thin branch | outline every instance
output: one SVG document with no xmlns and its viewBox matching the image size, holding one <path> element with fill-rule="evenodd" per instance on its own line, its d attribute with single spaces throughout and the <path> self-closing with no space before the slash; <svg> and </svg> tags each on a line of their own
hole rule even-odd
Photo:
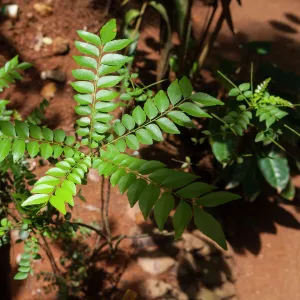
<svg viewBox="0 0 300 300">
<path fill-rule="evenodd" d="M 109 222 L 109 206 L 110 194 L 111 186 L 109 180 L 108 182 L 107 191 L 105 205 L 105 217 L 104 219 L 105 227 L 107 235 L 107 241 L 109 246 L 111 250 L 113 249 L 111 236 L 111 232 Z"/>
<path fill-rule="evenodd" d="M 78 222 L 69 222 L 69 224 L 74 225 L 75 225 L 87 228 L 95 232 L 101 237 L 106 240 L 107 240 L 107 238 L 100 229 L 98 229 L 95 227 L 84 223 Z"/>
<path fill-rule="evenodd" d="M 55 261 L 55 259 L 50 248 L 46 239 L 41 233 L 40 235 L 42 239 L 44 244 L 42 245 L 50 262 L 52 268 L 55 275 L 57 276 L 60 272 L 60 271 Z"/>
</svg>

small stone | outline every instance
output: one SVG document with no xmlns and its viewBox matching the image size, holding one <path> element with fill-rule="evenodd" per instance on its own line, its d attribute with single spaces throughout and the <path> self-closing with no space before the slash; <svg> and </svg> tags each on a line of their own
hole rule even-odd
<svg viewBox="0 0 300 300">
<path fill-rule="evenodd" d="M 50 6 L 46 4 L 42 3 L 35 3 L 33 6 L 33 7 L 37 12 L 38 13 L 42 16 L 44 17 L 52 14 L 53 10 L 54 9 Z"/>
<path fill-rule="evenodd" d="M 97 207 L 93 205 L 89 204 L 88 204 L 83 207 L 90 211 L 95 212 L 93 211 L 100 212 L 100 209 Z"/>
<path fill-rule="evenodd" d="M 30 12 L 26 14 L 26 16 L 29 20 L 33 19 L 34 16 L 32 12 Z"/>
<path fill-rule="evenodd" d="M 11 5 L 6 5 L 5 8 L 5 15 L 12 19 L 17 19 L 18 15 L 19 6 L 15 4 L 9 4 Z"/>
<path fill-rule="evenodd" d="M 153 279 L 146 279 L 142 284 L 140 295 L 147 299 L 155 299 L 163 297 L 170 292 L 173 288 L 170 284 L 164 282 L 164 281 Z"/>
<path fill-rule="evenodd" d="M 43 37 L 43 39 L 42 40 L 45 45 L 51 45 L 53 42 L 52 38 L 48 37 Z"/>
<path fill-rule="evenodd" d="M 197 250 L 197 252 L 198 254 L 206 257 L 206 256 L 210 256 L 217 252 L 218 252 L 218 250 L 215 245 L 212 244 L 212 242 L 208 242 L 207 240 L 199 230 L 194 230 L 191 234 L 203 241 L 203 246 L 202 248 Z"/>
<path fill-rule="evenodd" d="M 56 84 L 54 82 L 50 82 L 50 83 L 45 84 L 42 89 L 40 93 L 43 98 L 48 99 L 48 100 L 53 98 L 55 96 L 57 89 Z"/>
<path fill-rule="evenodd" d="M 191 251 L 203 249 L 206 245 L 206 244 L 203 240 L 196 236 L 192 234 L 188 233 L 183 233 L 182 237 L 184 242 L 183 246 L 186 251 L 191 252 Z"/>
<path fill-rule="evenodd" d="M 88 179 L 92 181 L 93 182 L 99 182 L 100 180 L 100 178 L 97 170 L 95 169 L 90 169 L 88 175 Z"/>
<path fill-rule="evenodd" d="M 222 285 L 222 286 L 215 289 L 214 288 L 214 293 L 222 299 L 230 299 L 230 298 L 235 296 L 236 294 L 236 292 L 234 284 L 230 283 L 231 282 L 227 282 Z"/>
<path fill-rule="evenodd" d="M 69 44 L 68 40 L 64 39 L 61 37 L 56 37 L 53 42 L 53 51 L 55 55 L 63 55 L 69 52 Z"/>
<path fill-rule="evenodd" d="M 195 299 L 200 300 L 220 300 L 221 298 L 217 295 L 213 293 L 213 292 L 206 288 L 202 287 L 196 296 Z"/>
<path fill-rule="evenodd" d="M 65 82 L 66 77 L 64 73 L 60 70 L 58 69 L 54 69 L 56 70 L 48 70 L 41 72 L 41 79 L 46 80 L 46 79 L 50 79 L 59 82 Z"/>
<path fill-rule="evenodd" d="M 33 51 L 39 52 L 41 49 L 43 45 L 43 36 L 41 32 L 38 32 L 34 39 L 33 43 L 34 43 L 33 49 L 35 50 Z"/>
<path fill-rule="evenodd" d="M 163 273 L 170 269 L 175 264 L 175 260 L 173 258 L 165 256 L 160 256 L 162 257 L 139 257 L 138 259 L 138 263 L 142 268 L 144 271 L 154 275 L 158 275 Z"/>
</svg>

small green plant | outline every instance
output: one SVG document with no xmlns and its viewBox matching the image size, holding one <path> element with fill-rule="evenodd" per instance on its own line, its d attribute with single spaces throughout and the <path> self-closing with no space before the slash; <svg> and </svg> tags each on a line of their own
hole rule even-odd
<svg viewBox="0 0 300 300">
<path fill-rule="evenodd" d="M 72 85 L 77 93 L 74 97 L 76 104 L 75 111 L 79 117 L 76 122 L 76 136 L 68 135 L 62 130 L 54 130 L 25 121 L 4 119 L 0 123 L 0 162 L 5 164 L 12 160 L 15 164 L 23 160 L 25 155 L 33 158 L 38 156 L 55 163 L 55 167 L 50 168 L 45 175 L 36 181 L 28 196 L 27 191 L 15 193 L 14 201 L 19 214 L 19 220 L 11 220 L 13 228 L 20 228 L 24 231 L 25 251 L 22 257 L 19 270 L 14 279 L 25 279 L 32 270 L 31 260 L 36 258 L 41 238 L 46 246 L 46 237 L 59 238 L 53 227 L 62 229 L 67 224 L 71 234 L 82 226 L 95 231 L 106 240 L 112 250 L 117 249 L 118 241 L 113 245 L 114 239 L 92 226 L 70 221 L 71 216 L 67 209 L 75 205 L 74 197 L 79 194 L 77 186 L 87 183 L 87 174 L 91 168 L 97 169 L 100 176 L 107 178 L 112 186 L 117 186 L 122 194 L 126 192 L 131 207 L 138 203 L 143 215 L 146 220 L 153 209 L 155 220 L 160 230 L 164 230 L 164 225 L 171 212 L 176 210 L 172 218 L 176 240 L 180 237 L 192 218 L 197 228 L 225 249 L 227 248 L 225 237 L 219 224 L 204 208 L 213 207 L 240 198 L 229 192 L 216 191 L 216 187 L 199 181 L 199 175 L 168 169 L 161 161 L 147 161 L 129 154 L 139 149 L 143 145 L 151 145 L 164 140 L 164 134 L 180 134 L 180 127 L 194 127 L 191 117 L 202 118 L 211 118 L 210 114 L 206 111 L 207 107 L 223 105 L 222 102 L 204 93 L 193 93 L 193 88 L 187 77 L 173 81 L 165 93 L 162 89 L 155 95 L 148 93 L 147 101 L 142 105 L 129 106 L 122 100 L 128 92 L 118 93 L 119 83 L 126 80 L 132 84 L 131 93 L 147 89 L 138 85 L 124 67 L 133 58 L 115 53 L 130 45 L 131 39 L 115 39 L 117 34 L 116 21 L 112 19 L 102 27 L 99 35 L 80 30 L 77 32 L 83 41 L 76 41 L 75 46 L 83 55 L 73 57 L 80 67 L 72 72 L 76 80 Z M 13 73 L 11 68 L 4 68 L 4 78 Z M 53 215 L 59 216 L 59 212 L 66 216 L 53 222 Z M 120 118 L 114 118 L 119 108 Z M 125 105 L 129 112 L 121 112 Z"/>
<path fill-rule="evenodd" d="M 251 70 L 251 82 L 243 83 L 237 86 L 223 74 L 219 72 L 221 76 L 234 87 L 229 92 L 229 96 L 236 99 L 234 101 L 230 100 L 223 111 L 219 113 L 211 113 L 214 118 L 210 125 L 210 130 L 203 131 L 205 137 L 201 138 L 201 144 L 208 138 L 216 159 L 223 165 L 224 169 L 223 176 L 228 188 L 234 188 L 241 184 L 248 199 L 252 201 L 259 195 L 262 189 L 262 177 L 283 197 L 287 199 L 292 200 L 295 194 L 295 190 L 290 180 L 290 172 L 286 154 L 291 155 L 280 143 L 280 139 L 286 129 L 300 137 L 299 133 L 283 122 L 282 119 L 288 115 L 287 109 L 291 109 L 295 107 L 292 103 L 268 92 L 268 88 L 271 78 L 267 78 L 254 89 Z"/>
</svg>

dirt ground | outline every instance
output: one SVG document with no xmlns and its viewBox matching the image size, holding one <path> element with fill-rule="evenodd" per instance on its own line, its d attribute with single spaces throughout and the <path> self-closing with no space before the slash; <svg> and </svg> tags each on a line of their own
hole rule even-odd
<svg viewBox="0 0 300 300">
<path fill-rule="evenodd" d="M 180 288 L 173 298 L 159 298 L 163 299 L 185 299 L 186 294 L 191 299 L 213 300 L 224 299 L 256 300 L 260 299 L 275 300 L 289 300 L 300 299 L 300 262 L 298 255 L 300 248 L 300 218 L 296 205 L 276 205 L 266 201 L 263 205 L 259 204 L 250 207 L 243 207 L 244 212 L 242 216 L 237 216 L 233 211 L 229 215 L 235 228 L 229 231 L 229 239 L 233 248 L 232 256 L 214 250 L 207 260 L 207 254 L 201 253 L 202 265 L 194 268 L 208 269 L 218 260 L 227 263 L 231 271 L 221 271 L 221 264 L 215 264 L 214 277 L 218 277 L 220 273 L 225 273 L 227 279 L 219 284 L 230 285 L 234 282 L 234 292 L 222 298 L 219 293 L 209 294 L 217 289 L 214 279 L 201 275 L 199 279 L 205 282 L 208 294 L 200 294 L 192 288 L 199 284 L 194 282 L 193 272 L 188 271 L 182 259 L 194 261 L 195 257 L 183 249 L 189 243 L 172 246 L 169 239 L 164 243 L 155 239 L 125 240 L 120 245 L 121 252 L 114 262 L 102 259 L 101 268 L 112 271 L 114 276 L 113 280 L 122 291 L 131 288 L 142 293 L 143 283 L 147 279 L 159 280 Z M 87 0 L 75 1 L 63 0 L 43 1 L 52 7 L 53 11 L 44 17 L 35 11 L 33 5 L 41 1 L 15 0 L 20 8 L 18 20 L 4 19 L 0 25 L 0 53 L 7 59 L 18 53 L 21 60 L 33 63 L 34 67 L 28 71 L 24 81 L 6 92 L 5 97 L 11 99 L 13 108 L 17 109 L 25 118 L 41 100 L 43 94 L 53 92 L 46 115 L 46 123 L 51 129 L 61 128 L 71 133 L 75 119 L 73 93 L 69 83 L 72 79 L 71 71 L 76 65 L 72 58 L 77 52 L 74 46 L 74 41 L 77 37 L 76 30 L 81 29 L 96 32 L 108 18 L 106 11 L 106 0 Z M 267 40 L 275 42 L 276 50 L 272 54 L 272 60 L 281 67 L 289 71 L 299 72 L 300 62 L 300 0 L 272 0 L 258 1 L 244 0 L 241 8 L 233 1 L 233 19 L 237 35 L 233 37 L 226 25 L 222 30 L 215 51 L 222 51 L 225 57 L 232 58 L 237 56 L 239 41 Z M 117 189 L 111 191 L 110 221 L 114 235 L 121 234 L 133 235 L 153 231 L 152 224 L 143 223 L 138 209 L 130 209 L 125 196 L 120 195 Z M 91 185 L 82 189 L 88 203 L 82 203 L 74 208 L 73 215 L 89 222 L 99 222 L 100 202 L 100 180 L 93 172 L 90 176 Z M 158 250 L 166 257 L 179 259 L 167 273 L 151 276 L 141 268 L 141 258 L 150 257 Z M 22 300 L 37 299 L 55 299 L 53 294 L 45 295 L 39 288 L 39 283 L 31 278 L 25 283 L 13 283 L 12 290 L 13 298 Z M 142 26 L 143 32 L 138 49 L 146 53 L 147 61 L 152 61 L 151 69 L 155 60 L 159 59 L 158 52 L 147 44 L 147 39 L 152 38 L 158 40 L 157 19 L 151 15 L 147 20 L 147 26 Z M 86 299 L 109 299 L 109 296 L 97 294 L 101 288 L 101 276 L 96 272 L 87 288 Z M 55 55 L 53 46 L 40 42 L 45 37 L 53 39 L 60 37 L 68 41 L 69 51 L 63 55 Z M 53 91 L 53 81 L 40 79 L 41 72 L 58 68 L 67 77 L 64 83 L 55 82 L 56 91 Z M 200 24 L 203 9 L 200 3 L 196 1 L 193 13 L 195 24 Z M 21 250 L 19 244 L 11 248 L 12 268 L 16 268 L 16 260 Z M 50 266 L 46 258 L 37 262 L 35 268 L 50 271 Z M 58 246 L 53 245 L 54 254 L 58 257 L 61 252 Z M 35 169 L 37 174 L 43 174 L 47 166 Z M 94 245 L 97 239 L 92 235 L 90 245 Z M 295 178 L 295 183 L 300 187 L 300 178 Z M 178 149 L 173 150 L 172 156 L 176 157 Z M 117 5 L 113 4 L 111 9 L 115 12 Z M 2 3 L 11 3 L 11 1 L 2 1 Z M 235 272 L 235 280 L 231 278 Z M 192 282 L 189 286 L 186 281 Z M 210 262 L 209 266 L 204 264 Z M 94 291 L 95 286 L 99 287 Z"/>
</svg>

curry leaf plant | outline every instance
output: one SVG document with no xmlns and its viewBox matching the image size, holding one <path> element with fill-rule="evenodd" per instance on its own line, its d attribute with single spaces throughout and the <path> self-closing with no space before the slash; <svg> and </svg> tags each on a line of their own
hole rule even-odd
<svg viewBox="0 0 300 300">
<path fill-rule="evenodd" d="M 118 119 L 114 118 L 119 112 L 120 102 L 119 84 L 128 74 L 123 71 L 123 67 L 132 58 L 118 53 L 132 42 L 127 39 L 116 39 L 117 30 L 114 18 L 102 27 L 99 35 L 80 30 L 78 34 L 82 41 L 76 41 L 75 45 L 81 55 L 73 56 L 79 67 L 72 72 L 76 80 L 71 84 L 77 93 L 74 97 L 77 104 L 74 111 L 78 114 L 76 136 L 68 135 L 62 130 L 53 130 L 17 120 L 13 122 L 5 120 L 0 122 L 1 136 L 0 161 L 5 160 L 11 153 L 15 162 L 23 158 L 25 153 L 32 157 L 40 156 L 45 159 L 53 158 L 57 159 L 55 166 L 49 169 L 44 176 L 38 179 L 31 190 L 31 196 L 21 202 L 20 210 L 25 217 L 36 216 L 54 208 L 62 214 L 66 215 L 69 206 L 75 206 L 74 197 L 78 192 L 78 186 L 86 181 L 86 176 L 90 168 L 95 168 L 102 177 L 109 178 L 111 186 L 117 186 L 122 194 L 126 193 L 131 207 L 137 204 L 146 220 L 152 210 L 159 229 L 163 230 L 167 218 L 172 214 L 176 240 L 180 237 L 193 218 L 197 227 L 205 234 L 214 240 L 223 248 L 227 248 L 224 235 L 219 224 L 205 209 L 237 199 L 240 197 L 228 192 L 216 191 L 216 187 L 200 182 L 199 177 L 193 174 L 169 169 L 161 162 L 152 160 L 148 161 L 131 155 L 132 151 L 140 149 L 141 145 L 150 145 L 164 140 L 165 134 L 180 134 L 180 127 L 194 127 L 191 117 L 210 118 L 210 114 L 206 111 L 206 107 L 224 104 L 222 102 L 206 94 L 193 92 L 193 87 L 186 77 L 173 81 L 166 91 L 161 90 L 141 105 L 136 105 L 131 112 L 125 113 Z M 19 280 L 28 276 L 24 275 L 18 275 Z M 29 264 L 27 270 L 31 270 Z"/>
<path fill-rule="evenodd" d="M 288 200 L 293 200 L 295 193 L 295 189 L 290 179 L 290 171 L 288 161 L 285 155 L 293 156 L 278 142 L 286 129 L 299 138 L 300 136 L 298 132 L 283 122 L 283 118 L 289 115 L 289 111 L 297 106 L 290 102 L 278 96 L 272 94 L 267 90 L 272 78 L 266 79 L 255 87 L 253 84 L 253 72 L 251 68 L 251 77 L 250 82 L 245 82 L 237 85 L 220 72 L 219 73 L 232 87 L 229 91 L 229 101 L 221 114 L 211 114 L 214 118 L 210 125 L 208 130 L 202 132 L 207 136 L 201 139 L 202 143 L 207 137 L 212 147 L 212 151 L 216 159 L 223 165 L 224 171 L 224 179 L 228 182 L 227 188 L 234 188 L 241 184 L 243 187 L 245 195 L 248 200 L 253 201 L 260 193 L 262 189 L 262 178 L 284 198 Z"/>
</svg>

